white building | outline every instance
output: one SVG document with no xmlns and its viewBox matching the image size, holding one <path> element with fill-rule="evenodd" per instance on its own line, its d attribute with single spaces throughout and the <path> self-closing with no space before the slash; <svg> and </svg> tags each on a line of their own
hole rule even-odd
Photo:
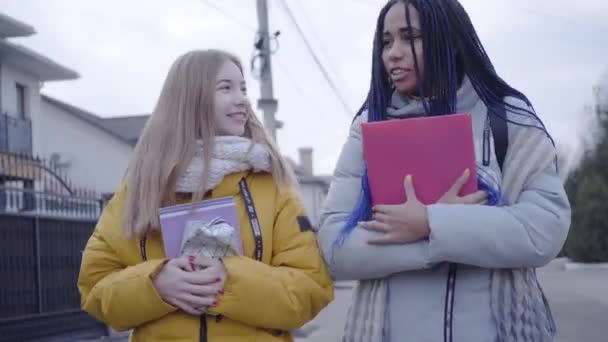
<svg viewBox="0 0 608 342">
<path fill-rule="evenodd" d="M 93 114 L 53 98 L 40 94 L 45 82 L 73 80 L 79 77 L 76 72 L 55 62 L 40 54 L 10 40 L 12 38 L 32 36 L 36 31 L 30 26 L 0 13 L 0 152 L 32 154 L 48 160 L 60 169 L 61 173 L 68 175 L 74 187 L 91 189 L 101 193 L 111 193 L 123 177 L 133 144 L 103 125 L 104 120 Z"/>
<path fill-rule="evenodd" d="M 40 90 L 44 82 L 73 79 L 78 78 L 78 74 L 27 48 L 9 41 L 10 38 L 31 36 L 35 33 L 34 29 L 30 26 L 0 14 L 0 113 L 2 117 L 2 139 L 0 139 L 0 148 L 5 152 L 11 152 L 32 153 L 33 133 L 34 128 L 32 124 L 40 114 Z"/>
<path fill-rule="evenodd" d="M 34 124 L 34 127 L 42 127 L 41 131 L 34 131 L 34 149 L 35 153 L 51 158 L 68 173 L 73 183 L 103 193 L 112 193 L 123 178 L 132 150 L 132 144 L 113 131 L 104 126 L 104 120 L 93 114 L 50 97 L 43 95 L 41 103 L 42 114 Z M 62 132 L 59 134 L 48 134 L 49 131 Z"/>
</svg>

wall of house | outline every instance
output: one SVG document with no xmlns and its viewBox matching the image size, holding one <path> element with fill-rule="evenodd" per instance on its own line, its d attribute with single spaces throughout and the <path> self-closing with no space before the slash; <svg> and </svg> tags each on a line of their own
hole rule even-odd
<svg viewBox="0 0 608 342">
<path fill-rule="evenodd" d="M 59 162 L 64 164 L 64 169 L 75 185 L 105 193 L 109 193 L 115 191 L 125 173 L 132 150 L 130 145 L 105 131 L 71 114 L 62 108 L 56 106 L 43 98 L 41 102 L 41 109 L 39 114 L 33 122 L 34 152 L 49 159 L 54 153 L 60 156 Z"/>
<path fill-rule="evenodd" d="M 16 85 L 20 84 L 26 87 L 26 114 L 29 118 L 34 113 L 38 112 L 40 100 L 40 83 L 36 77 L 25 72 L 7 63 L 1 63 L 0 81 L 1 83 L 0 90 L 2 98 L 1 105 L 2 103 L 1 113 L 10 115 L 8 116 L 18 117 L 17 108 L 18 110 L 17 89 Z"/>
</svg>

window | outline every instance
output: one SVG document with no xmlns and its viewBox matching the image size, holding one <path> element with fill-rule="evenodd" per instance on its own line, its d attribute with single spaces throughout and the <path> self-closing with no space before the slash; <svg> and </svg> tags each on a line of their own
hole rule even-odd
<svg viewBox="0 0 608 342">
<path fill-rule="evenodd" d="M 26 109 L 26 93 L 27 89 L 24 85 L 17 83 L 16 85 L 17 115 L 20 118 L 25 119 L 27 118 Z"/>
</svg>

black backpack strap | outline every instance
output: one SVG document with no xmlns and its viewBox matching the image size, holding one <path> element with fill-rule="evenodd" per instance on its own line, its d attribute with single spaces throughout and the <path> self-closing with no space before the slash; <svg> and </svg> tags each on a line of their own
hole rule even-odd
<svg viewBox="0 0 608 342">
<path fill-rule="evenodd" d="M 505 159 L 509 142 L 507 120 L 506 122 L 507 115 L 505 107 L 501 105 L 494 108 L 493 112 L 488 114 L 493 137 L 494 139 L 494 145 L 496 157 L 501 171 L 503 170 L 504 161 Z"/>
</svg>

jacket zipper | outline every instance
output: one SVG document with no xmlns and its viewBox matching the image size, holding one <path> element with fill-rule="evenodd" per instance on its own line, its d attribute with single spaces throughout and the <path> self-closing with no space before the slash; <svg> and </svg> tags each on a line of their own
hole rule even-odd
<svg viewBox="0 0 608 342">
<path fill-rule="evenodd" d="M 444 309 L 444 342 L 453 342 L 453 316 L 454 310 L 455 288 L 457 268 L 457 264 L 450 263 L 449 266 L 448 275 L 446 285 L 446 295 Z"/>
<path fill-rule="evenodd" d="M 491 146 L 490 142 L 491 132 L 491 128 L 489 115 L 488 115 L 485 120 L 484 128 L 483 133 L 483 143 L 482 148 L 483 154 L 482 159 L 483 157 L 483 164 L 484 166 L 488 166 L 490 165 L 491 153 Z"/>
<path fill-rule="evenodd" d="M 207 326 L 206 315 L 201 315 L 200 318 L 200 342 L 208 342 L 207 335 Z M 140 250 L 142 258 L 145 262 L 147 260 L 146 245 L 147 240 L 145 234 L 140 240 Z"/>
<path fill-rule="evenodd" d="M 200 316 L 200 342 L 208 342 L 207 333 L 207 324 L 206 315 L 204 314 Z"/>
</svg>

